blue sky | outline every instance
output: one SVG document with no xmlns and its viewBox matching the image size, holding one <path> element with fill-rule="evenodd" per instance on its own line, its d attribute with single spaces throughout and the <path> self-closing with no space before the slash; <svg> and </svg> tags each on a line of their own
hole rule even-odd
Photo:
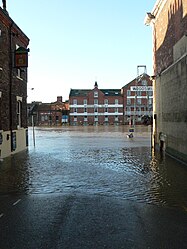
<svg viewBox="0 0 187 249">
<path fill-rule="evenodd" d="M 7 9 L 11 17 L 30 39 L 29 67 L 28 70 L 28 102 L 34 101 L 51 102 L 56 101 L 56 96 L 62 96 L 64 101 L 68 99 L 70 88 L 75 88 L 92 89 L 96 80 L 100 88 L 120 88 L 132 80 L 137 76 L 137 65 L 146 65 L 148 74 L 152 76 L 152 28 L 144 25 L 144 19 L 147 12 L 151 12 L 157 0 L 55 0 L 51 1 L 47 0 L 34 1 L 28 0 L 7 0 Z M 29 90 L 34 87 L 33 91 Z"/>
</svg>

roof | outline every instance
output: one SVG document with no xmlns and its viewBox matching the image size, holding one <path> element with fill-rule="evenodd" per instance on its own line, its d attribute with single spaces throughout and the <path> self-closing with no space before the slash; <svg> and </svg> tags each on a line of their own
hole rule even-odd
<svg viewBox="0 0 187 249">
<path fill-rule="evenodd" d="M 71 89 L 69 96 L 72 97 L 86 97 L 89 93 L 90 92 L 94 90 L 92 89 Z M 120 96 L 121 94 L 121 89 L 97 89 L 102 92 L 104 92 L 102 93 L 106 96 Z"/>
<path fill-rule="evenodd" d="M 134 82 L 138 79 L 142 80 L 143 79 L 150 79 L 150 76 L 148 74 L 144 73 L 135 78 L 131 81 L 122 87 L 123 88 L 127 88 L 130 84 Z"/>
<path fill-rule="evenodd" d="M 79 97 L 87 96 L 87 94 L 91 91 L 93 90 L 89 89 L 84 89 L 86 90 L 80 89 L 71 89 L 70 92 L 69 96 L 71 97 L 74 96 L 81 96 Z"/>
</svg>

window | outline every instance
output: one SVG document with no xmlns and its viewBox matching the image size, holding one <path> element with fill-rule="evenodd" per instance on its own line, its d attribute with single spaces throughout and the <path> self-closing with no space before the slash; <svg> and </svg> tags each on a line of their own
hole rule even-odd
<svg viewBox="0 0 187 249">
<path fill-rule="evenodd" d="M 136 107 L 137 115 L 141 115 L 141 108 L 140 107 Z"/>
<path fill-rule="evenodd" d="M 87 105 L 87 99 L 84 99 L 84 105 Z"/>
<path fill-rule="evenodd" d="M 105 99 L 104 102 L 105 105 L 108 105 L 108 99 Z"/>
<path fill-rule="evenodd" d="M 94 97 L 97 98 L 98 96 L 98 92 L 95 91 L 94 93 Z"/>
<path fill-rule="evenodd" d="M 87 121 L 87 116 L 84 116 L 84 121 Z"/>
<path fill-rule="evenodd" d="M 152 99 L 148 99 L 150 100 L 148 102 L 150 106 L 152 103 Z"/>
<path fill-rule="evenodd" d="M 141 105 L 139 104 L 141 104 L 141 99 L 139 98 L 137 98 L 137 104 Z"/>
<path fill-rule="evenodd" d="M 72 109 L 75 110 L 72 112 L 76 113 L 77 112 L 77 108 Z"/>
<path fill-rule="evenodd" d="M 118 113 L 118 108 L 115 108 L 115 112 Z"/>
<path fill-rule="evenodd" d="M 145 86 L 147 85 L 147 81 L 146 80 L 142 80 L 142 85 Z"/>
<path fill-rule="evenodd" d="M 141 96 L 141 94 L 142 96 L 141 91 L 137 91 L 137 96 Z"/>
<path fill-rule="evenodd" d="M 77 116 L 74 116 L 74 121 L 77 121 Z"/>
<path fill-rule="evenodd" d="M 96 106 L 94 109 L 94 112 L 98 112 L 98 108 Z"/>
<path fill-rule="evenodd" d="M 152 91 L 148 91 L 147 94 L 149 96 L 153 96 L 153 92 Z"/>
<path fill-rule="evenodd" d="M 73 99 L 73 105 L 77 105 L 77 99 Z"/>
<path fill-rule="evenodd" d="M 98 99 L 94 99 L 94 105 L 98 105 Z"/>
<path fill-rule="evenodd" d="M 131 96 L 131 91 L 129 90 L 127 90 L 127 96 Z"/>
<path fill-rule="evenodd" d="M 98 121 L 98 116 L 95 116 L 94 120 L 97 121 Z"/>
<path fill-rule="evenodd" d="M 127 105 L 131 105 L 131 99 L 127 99 Z"/>
<path fill-rule="evenodd" d="M 84 112 L 86 113 L 87 112 L 87 108 L 84 108 Z"/>
<path fill-rule="evenodd" d="M 23 75 L 24 71 L 22 69 L 18 68 L 16 70 L 17 77 L 21 79 L 23 78 Z"/>
<path fill-rule="evenodd" d="M 108 112 L 108 108 L 105 108 L 105 112 Z"/>
<path fill-rule="evenodd" d="M 116 115 L 115 117 L 115 121 L 118 121 L 118 116 Z"/>
<path fill-rule="evenodd" d="M 115 99 L 115 105 L 118 105 L 118 99 Z"/>
<path fill-rule="evenodd" d="M 105 116 L 105 120 L 107 123 L 108 120 L 108 116 Z"/>
<path fill-rule="evenodd" d="M 21 102 L 19 99 L 17 102 L 17 127 L 20 128 L 21 126 Z"/>
</svg>

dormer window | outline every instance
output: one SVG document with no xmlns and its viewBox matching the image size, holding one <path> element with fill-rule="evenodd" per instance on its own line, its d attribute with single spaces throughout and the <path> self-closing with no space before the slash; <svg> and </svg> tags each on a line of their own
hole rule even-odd
<svg viewBox="0 0 187 249">
<path fill-rule="evenodd" d="M 94 97 L 97 98 L 98 98 L 98 92 L 96 90 L 94 93 Z"/>
</svg>

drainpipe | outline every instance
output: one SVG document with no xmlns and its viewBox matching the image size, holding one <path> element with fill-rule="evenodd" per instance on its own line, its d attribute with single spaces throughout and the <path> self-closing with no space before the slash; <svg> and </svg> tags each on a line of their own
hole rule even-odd
<svg viewBox="0 0 187 249">
<path fill-rule="evenodd" d="M 12 85 L 13 69 L 13 63 L 12 59 L 13 61 L 12 54 L 12 33 L 13 21 L 12 21 L 9 27 L 9 35 L 8 33 L 9 37 L 9 127 L 10 131 L 11 145 L 11 153 L 13 150 L 13 144 L 12 127 L 12 122 L 13 124 L 12 119 Z"/>
</svg>

